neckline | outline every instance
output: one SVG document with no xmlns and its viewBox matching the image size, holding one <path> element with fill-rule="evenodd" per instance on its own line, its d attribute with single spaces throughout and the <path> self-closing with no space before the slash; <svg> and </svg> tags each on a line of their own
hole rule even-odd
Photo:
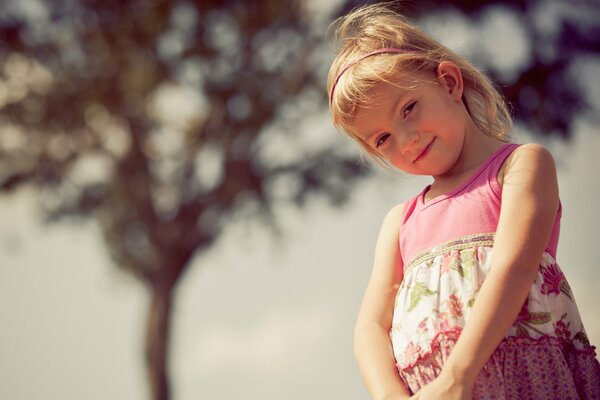
<svg viewBox="0 0 600 400">
<path fill-rule="evenodd" d="M 483 162 L 480 165 L 471 175 L 471 176 L 464 181 L 455 188 L 449 192 L 440 194 L 425 202 L 425 194 L 431 189 L 431 184 L 426 186 L 419 195 L 419 202 L 423 207 L 427 207 L 431 205 L 453 196 L 465 189 L 471 182 L 477 178 L 498 155 L 508 147 L 517 146 L 513 143 L 506 143 L 497 149 Z"/>
</svg>

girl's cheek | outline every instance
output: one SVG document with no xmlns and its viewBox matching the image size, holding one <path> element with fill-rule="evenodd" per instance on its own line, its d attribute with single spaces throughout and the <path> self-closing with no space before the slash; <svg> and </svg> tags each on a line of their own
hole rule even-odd
<svg viewBox="0 0 600 400">
<path fill-rule="evenodd" d="M 391 160 L 396 153 L 397 151 L 397 143 L 396 139 L 393 135 L 388 138 L 388 139 L 385 144 L 385 148 L 383 149 L 385 158 L 391 161 Z"/>
<path fill-rule="evenodd" d="M 398 146 L 398 141 L 394 140 L 386 150 L 384 157 L 390 162 L 394 165 L 399 166 L 405 164 L 407 160 L 404 160 L 404 156 L 399 145 Z"/>
</svg>

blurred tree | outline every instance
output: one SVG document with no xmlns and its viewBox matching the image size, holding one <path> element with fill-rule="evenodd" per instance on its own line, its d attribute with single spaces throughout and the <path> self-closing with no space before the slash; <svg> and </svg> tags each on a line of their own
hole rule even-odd
<svg viewBox="0 0 600 400">
<path fill-rule="evenodd" d="M 25 185 L 36 186 L 49 221 L 67 217 L 95 218 L 99 222 L 108 248 L 116 264 L 141 280 L 152 294 L 144 345 L 153 399 L 169 399 L 167 366 L 170 317 L 175 288 L 195 254 L 206 249 L 217 237 L 228 219 L 257 214 L 274 223 L 272 208 L 279 200 L 303 205 L 309 195 L 321 193 L 335 203 L 343 202 L 351 188 L 347 183 L 365 174 L 352 155 L 326 148 L 303 147 L 297 131 L 303 120 L 318 112 L 324 112 L 322 70 L 326 64 L 320 36 L 300 3 L 266 1 L 128 1 L 106 0 L 4 2 L 0 5 L 0 188 L 4 194 Z M 274 147 L 279 132 L 289 135 L 287 149 Z"/>
<path fill-rule="evenodd" d="M 326 109 L 325 76 L 329 56 L 322 38 L 332 12 L 340 13 L 360 2 L 340 1 L 336 8 L 317 1 L 167 0 L 126 1 L 108 0 L 55 0 L 51 2 L 6 0 L 0 4 L 0 190 L 5 194 L 27 185 L 36 189 L 49 222 L 65 217 L 94 218 L 102 228 L 107 247 L 117 265 L 141 280 L 152 296 L 146 330 L 145 349 L 152 399 L 169 399 L 167 370 L 169 325 L 175 289 L 195 254 L 207 249 L 231 218 L 259 215 L 270 225 L 277 224 L 272 210 L 280 201 L 302 205 L 310 195 L 324 195 L 336 205 L 345 202 L 354 181 L 367 173 L 344 147 L 322 139 L 317 144 L 305 141 L 306 122 Z M 558 33 L 549 39 L 524 22 L 532 42 L 533 58 L 508 82 L 491 67 L 522 122 L 540 132 L 558 133 L 568 136 L 572 122 L 585 103 L 567 77 L 575 54 L 598 54 L 598 19 L 578 25 L 565 17 Z M 542 1 L 504 1 L 504 5 L 526 22 Z M 487 6 L 485 2 L 454 1 L 451 8 L 475 16 Z M 449 10 L 438 2 L 422 1 L 409 14 Z M 592 5 L 579 0 L 581 7 Z"/>
</svg>

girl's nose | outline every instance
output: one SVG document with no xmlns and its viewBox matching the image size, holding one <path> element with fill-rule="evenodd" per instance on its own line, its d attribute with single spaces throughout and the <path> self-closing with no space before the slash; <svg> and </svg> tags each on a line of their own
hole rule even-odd
<svg viewBox="0 0 600 400">
<path fill-rule="evenodd" d="M 410 153 L 414 152 L 415 146 L 419 143 L 420 135 L 417 131 L 408 131 L 410 132 L 405 132 L 400 135 L 399 143 L 400 147 L 399 148 L 402 153 Z"/>
</svg>

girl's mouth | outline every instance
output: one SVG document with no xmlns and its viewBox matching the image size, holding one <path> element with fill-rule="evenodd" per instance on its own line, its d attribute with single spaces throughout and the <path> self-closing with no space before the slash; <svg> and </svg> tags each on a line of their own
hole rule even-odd
<svg viewBox="0 0 600 400">
<path fill-rule="evenodd" d="M 416 162 L 420 160 L 425 157 L 428 153 L 430 149 L 436 138 L 434 137 L 430 142 L 422 151 L 418 156 L 413 162 Z"/>
</svg>

